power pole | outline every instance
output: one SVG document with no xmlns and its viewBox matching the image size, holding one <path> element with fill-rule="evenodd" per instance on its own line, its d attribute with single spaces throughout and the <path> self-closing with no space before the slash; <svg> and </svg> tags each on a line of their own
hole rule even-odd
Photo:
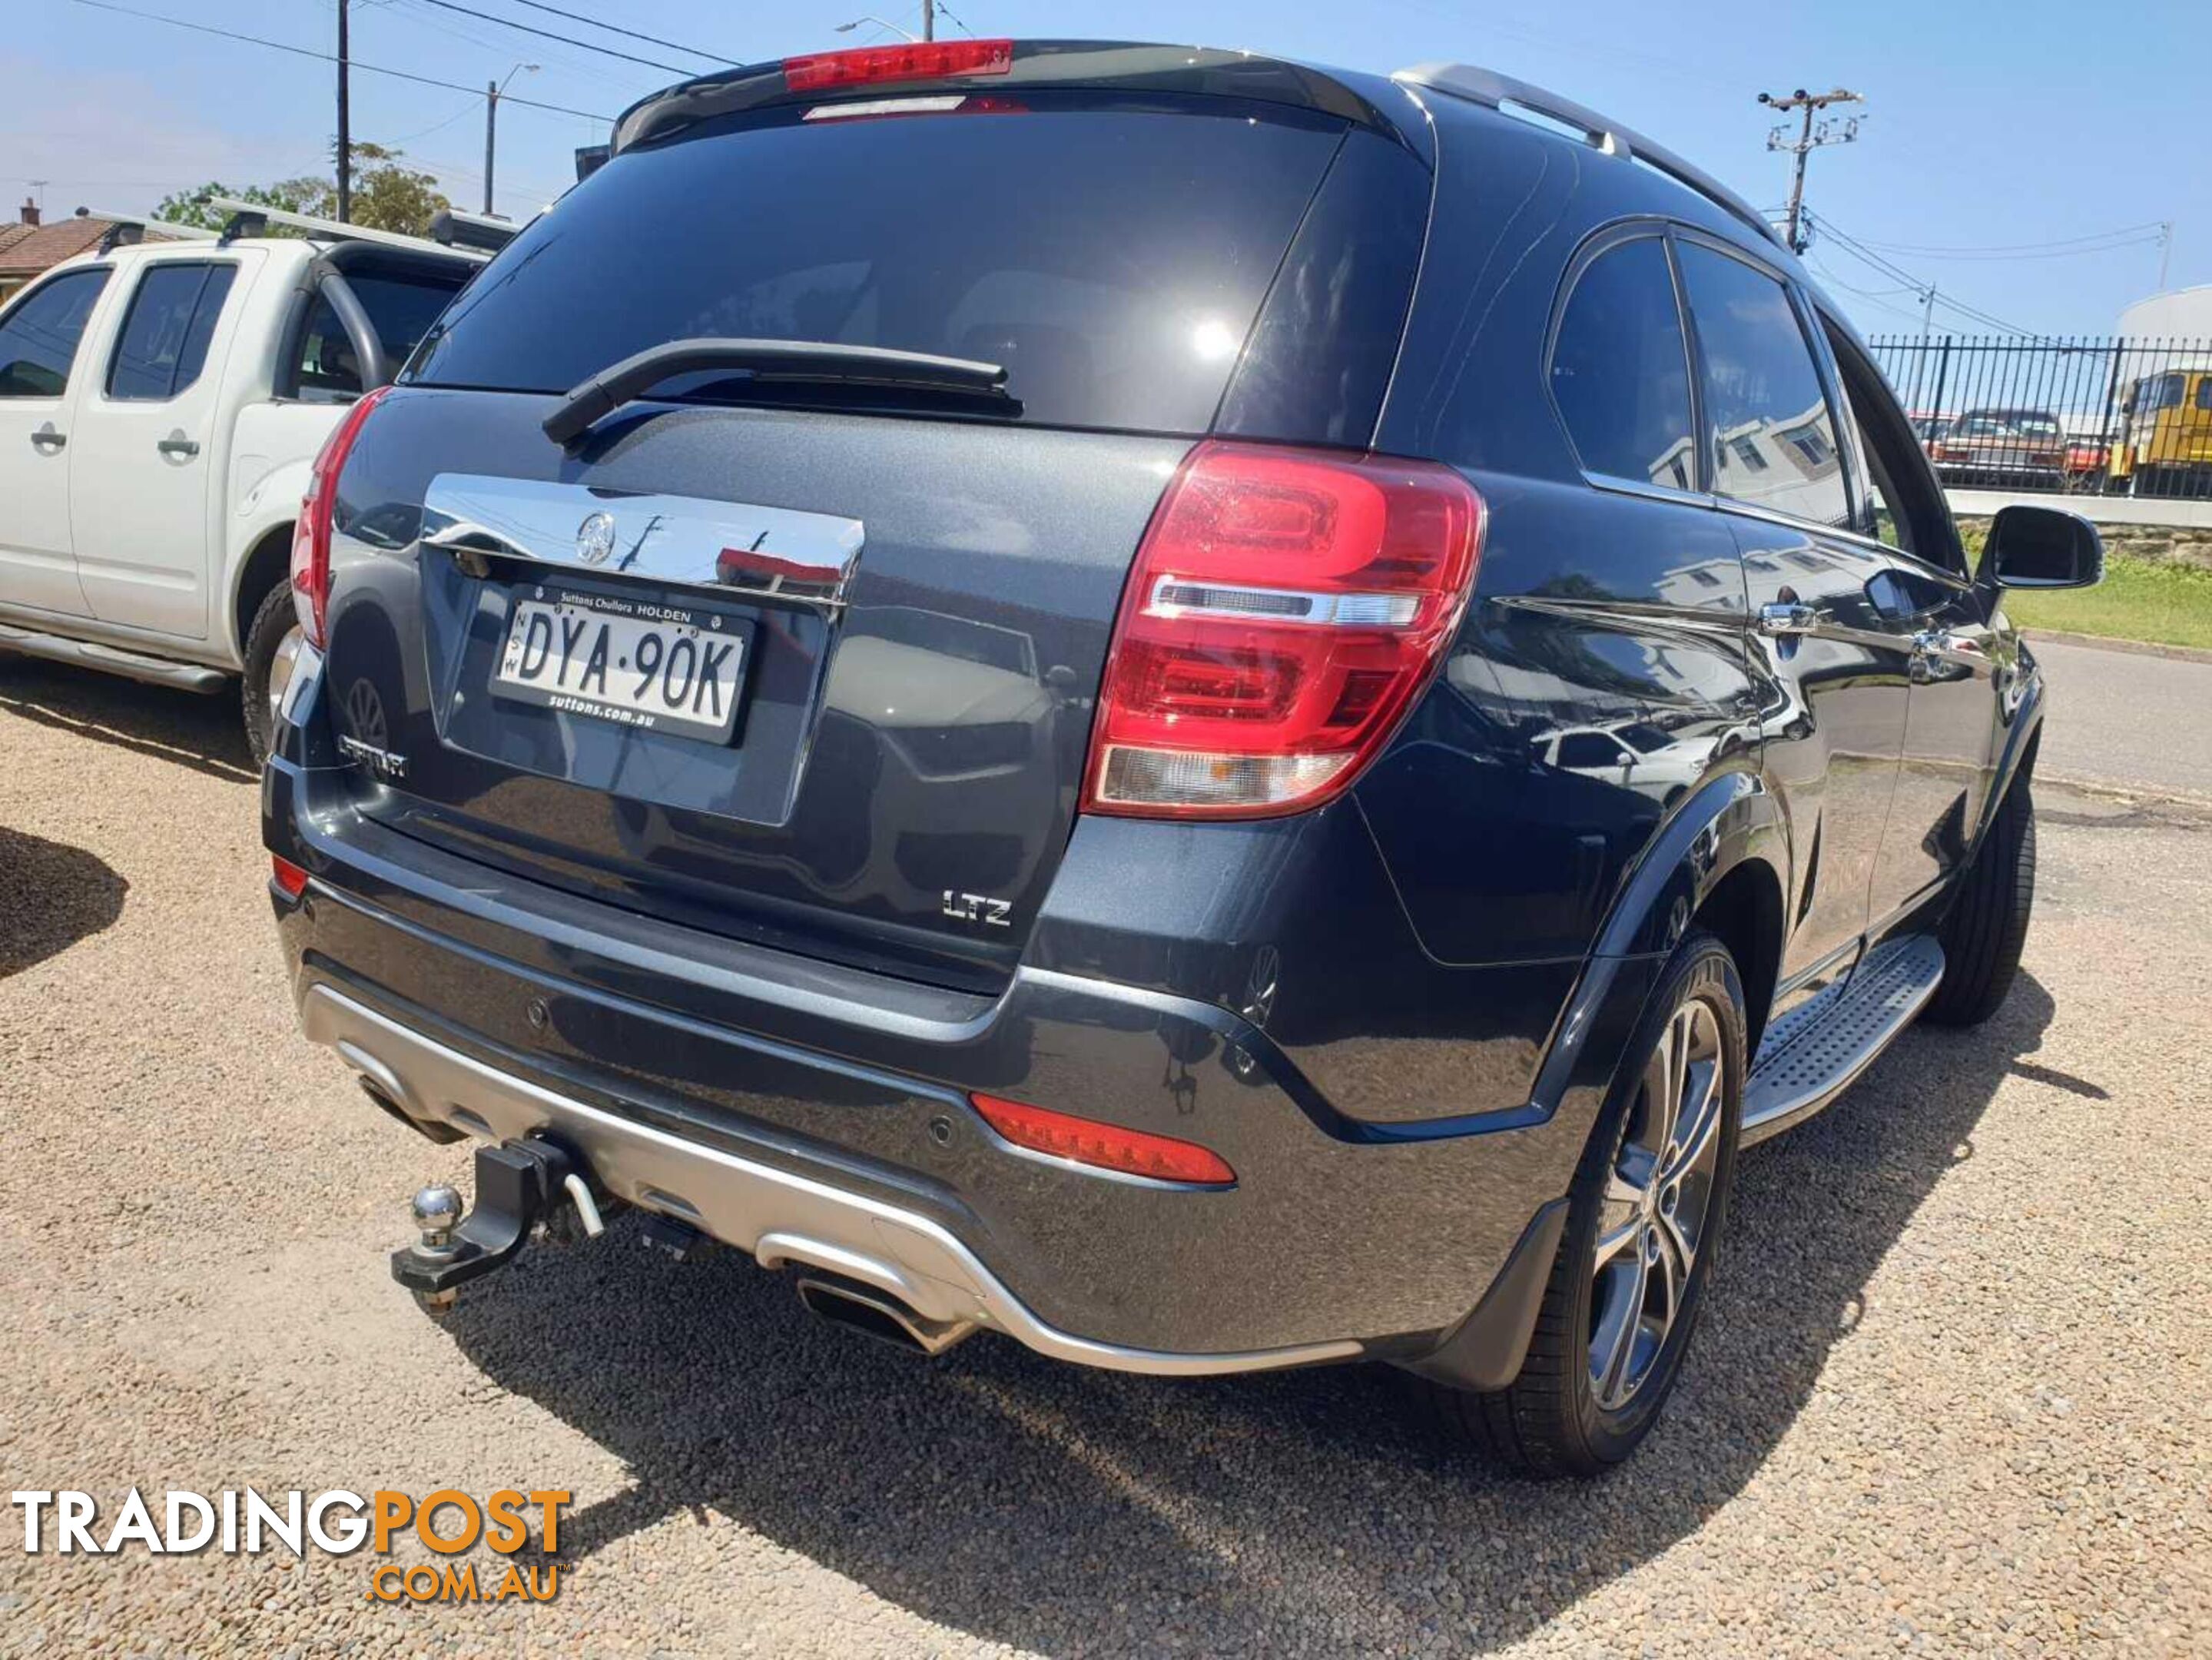
<svg viewBox="0 0 2212 1660">
<path fill-rule="evenodd" d="M 498 82 L 488 82 L 485 140 L 483 192 L 483 213 L 488 216 L 494 214 L 494 180 L 496 108 L 501 89 Z"/>
<path fill-rule="evenodd" d="M 921 11 L 922 38 L 925 41 L 933 40 L 933 27 L 934 0 L 922 0 Z"/>
<path fill-rule="evenodd" d="M 2173 235 L 2173 221 L 2160 222 L 2158 243 L 2160 249 L 2160 266 L 2157 292 L 2162 293 L 2166 290 L 2170 255 Z"/>
<path fill-rule="evenodd" d="M 1802 197 L 1808 157 L 1813 149 L 1830 144 L 1855 142 L 1861 118 L 1850 116 L 1839 124 L 1821 118 L 1815 125 L 1817 114 L 1833 105 L 1863 103 L 1861 95 L 1838 87 L 1821 94 L 1813 94 L 1801 88 L 1784 98 L 1761 92 L 1757 101 L 1781 112 L 1802 110 L 1802 119 L 1797 137 L 1790 138 L 1788 123 L 1771 130 L 1766 145 L 1770 151 L 1786 151 L 1794 154 L 1794 177 L 1788 210 L 1786 240 L 1792 251 L 1802 253 L 1808 244 L 1802 234 Z"/>
<path fill-rule="evenodd" d="M 337 0 L 337 35 L 336 173 L 337 176 L 337 218 L 343 222 L 350 222 L 351 181 L 349 91 L 349 0 Z"/>
</svg>

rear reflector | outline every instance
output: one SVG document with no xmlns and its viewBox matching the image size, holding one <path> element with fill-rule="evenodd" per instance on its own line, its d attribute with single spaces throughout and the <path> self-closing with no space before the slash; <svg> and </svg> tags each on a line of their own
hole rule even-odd
<svg viewBox="0 0 2212 1660">
<path fill-rule="evenodd" d="M 309 880 L 309 873 L 301 866 L 279 856 L 272 855 L 272 875 L 275 884 L 287 897 L 296 899 L 301 895 Z"/>
<path fill-rule="evenodd" d="M 1481 500 L 1458 471 L 1433 462 L 1208 440 L 1188 455 L 1154 513 L 1127 584 L 1105 672 L 1085 785 L 1085 810 L 1121 816 L 1253 818 L 1304 810 L 1339 794 L 1376 753 L 1431 678 L 1463 614 L 1475 575 L 1485 517 Z"/>
<path fill-rule="evenodd" d="M 787 88 L 793 92 L 822 92 L 878 83 L 1006 74 L 1012 68 L 1013 44 L 1011 38 L 913 42 L 803 55 L 785 59 L 782 66 Z"/>
<path fill-rule="evenodd" d="M 1097 1168 L 1170 1182 L 1212 1186 L 1233 1184 L 1236 1174 L 1218 1155 L 1197 1144 L 1100 1122 L 978 1092 L 969 1098 L 977 1110 L 1000 1135 L 1018 1146 Z"/>
</svg>

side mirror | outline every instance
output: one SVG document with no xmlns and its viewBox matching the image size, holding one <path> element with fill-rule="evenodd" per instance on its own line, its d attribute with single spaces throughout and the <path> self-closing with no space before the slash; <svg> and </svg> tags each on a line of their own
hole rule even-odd
<svg viewBox="0 0 2212 1660">
<path fill-rule="evenodd" d="M 2094 586 L 2103 579 L 2104 550 L 2100 535 L 2094 524 L 2081 515 L 2052 508 L 2018 503 L 2001 508 L 1993 519 L 1984 548 L 1978 575 L 1981 581 L 2002 588 L 2059 589 Z"/>
</svg>

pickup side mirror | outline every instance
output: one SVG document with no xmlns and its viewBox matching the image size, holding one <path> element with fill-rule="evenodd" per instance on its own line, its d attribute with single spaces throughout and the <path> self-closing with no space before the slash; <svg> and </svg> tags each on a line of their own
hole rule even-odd
<svg viewBox="0 0 2212 1660">
<path fill-rule="evenodd" d="M 1980 580 L 1999 588 L 2051 589 L 2093 587 L 2103 580 L 2105 550 L 2096 526 L 2082 515 L 2051 508 L 2018 503 L 2001 508 L 1993 519 L 1984 548 L 1978 575 Z"/>
</svg>

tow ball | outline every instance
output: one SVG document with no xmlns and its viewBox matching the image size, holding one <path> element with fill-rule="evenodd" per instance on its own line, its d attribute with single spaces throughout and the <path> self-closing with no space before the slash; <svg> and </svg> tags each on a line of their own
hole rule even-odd
<svg viewBox="0 0 2212 1660">
<path fill-rule="evenodd" d="M 586 1236 L 596 1237 L 605 1230 L 599 1206 L 580 1160 L 550 1139 L 531 1136 L 478 1148 L 474 1164 L 475 1207 L 465 1214 L 458 1191 L 444 1184 L 424 1187 L 414 1196 L 411 1212 L 421 1237 L 416 1244 L 392 1254 L 392 1274 L 426 1310 L 441 1316 L 454 1304 L 460 1286 L 496 1270 L 515 1257 L 540 1222 L 555 1230 L 579 1222 Z"/>
</svg>

